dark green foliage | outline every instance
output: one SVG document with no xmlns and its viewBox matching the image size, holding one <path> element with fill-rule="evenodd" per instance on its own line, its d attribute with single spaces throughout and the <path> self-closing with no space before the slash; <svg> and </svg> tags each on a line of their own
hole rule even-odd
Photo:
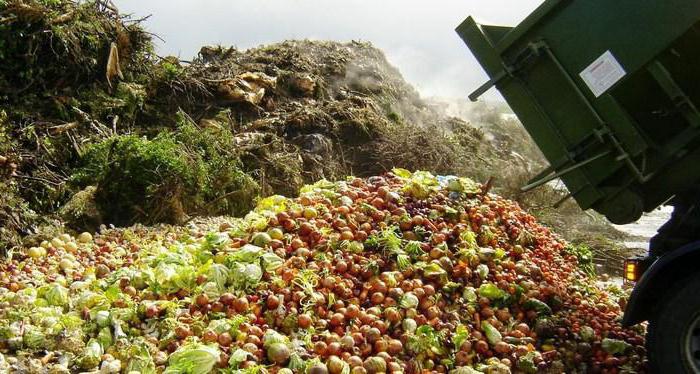
<svg viewBox="0 0 700 374">
<path fill-rule="evenodd" d="M 232 135 L 223 130 L 203 129 L 183 118 L 177 132 L 163 132 L 151 139 L 134 135 L 124 135 L 112 137 L 90 147 L 83 157 L 84 166 L 74 176 L 74 183 L 81 186 L 93 184 L 97 185 L 96 201 L 101 206 L 107 221 L 122 225 L 138 222 L 161 222 L 182 223 L 189 214 L 198 213 L 209 215 L 220 214 L 237 215 L 249 210 L 258 191 L 256 183 L 241 170 L 235 151 Z"/>
<path fill-rule="evenodd" d="M 97 201 L 103 208 L 109 203 L 110 217 L 114 223 L 123 225 L 133 221 L 138 214 L 148 215 L 153 207 L 148 202 L 154 198 L 161 197 L 164 189 L 173 186 L 194 184 L 194 176 L 189 173 L 186 158 L 177 145 L 169 136 L 163 136 L 150 140 L 133 135 L 113 137 L 90 147 L 85 156 L 87 163 L 86 168 L 75 175 L 77 183 L 98 184 Z"/>
<path fill-rule="evenodd" d="M 149 58 L 152 49 L 149 36 L 136 24 L 124 24 L 119 15 L 108 10 L 101 9 L 102 5 L 94 1 L 78 3 L 68 0 L 7 0 L 0 3 L 0 60 L 0 102 L 24 108 L 26 113 L 12 113 L 13 117 L 21 114 L 32 117 L 49 116 L 72 120 L 69 109 L 71 97 L 84 87 L 106 81 L 105 72 L 106 65 L 112 43 L 118 47 L 120 64 L 125 75 L 131 80 L 140 80 L 147 75 L 150 64 L 143 63 Z"/>
<path fill-rule="evenodd" d="M 84 90 L 81 94 L 79 100 L 86 111 L 97 118 L 104 119 L 112 119 L 118 116 L 119 120 L 122 125 L 126 124 L 130 125 L 134 123 L 137 116 L 144 107 L 147 95 L 145 87 L 137 83 L 118 82 L 113 94 L 106 92 L 101 87 L 95 87 L 89 90 Z"/>
<path fill-rule="evenodd" d="M 198 189 L 192 198 L 196 202 L 190 211 L 205 215 L 240 215 L 249 211 L 259 191 L 258 185 L 250 176 L 243 172 L 241 163 L 239 159 L 239 151 L 233 134 L 229 129 L 222 127 L 213 127 L 201 128 L 184 115 L 181 111 L 178 115 L 178 127 L 174 134 L 174 138 L 195 162 L 194 166 L 199 170 L 200 176 L 198 182 Z"/>
<path fill-rule="evenodd" d="M 10 130 L 6 112 L 0 109 L 0 155 L 5 155 L 12 151 L 15 146 L 14 142 L 11 137 L 11 128 Z"/>
<path fill-rule="evenodd" d="M 12 166 L 16 160 L 16 155 L 13 155 L 13 149 L 17 146 L 10 136 L 9 128 L 6 113 L 0 110 L 0 157 L 3 157 L 0 161 L 0 255 L 4 254 L 5 250 L 20 243 L 22 236 L 29 234 L 32 227 L 36 222 L 38 217 L 30 208 L 28 203 L 20 196 L 18 186 L 12 179 L 13 168 Z"/>
<path fill-rule="evenodd" d="M 22 237 L 31 233 L 31 229 L 38 218 L 35 212 L 32 211 L 27 203 L 21 198 L 17 192 L 17 186 L 6 182 L 0 181 L 0 255 L 4 255 L 7 249 L 17 245 L 21 243 Z"/>
<path fill-rule="evenodd" d="M 577 245 L 571 244 L 564 249 L 569 254 L 577 258 L 580 269 L 584 271 L 587 275 L 592 276 L 596 276 L 595 264 L 593 260 L 594 256 L 592 250 L 587 246 L 583 244 Z"/>
</svg>

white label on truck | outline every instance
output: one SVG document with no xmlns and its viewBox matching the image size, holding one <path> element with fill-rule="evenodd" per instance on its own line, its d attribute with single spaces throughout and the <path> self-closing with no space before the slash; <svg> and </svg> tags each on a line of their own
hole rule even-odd
<svg viewBox="0 0 700 374">
<path fill-rule="evenodd" d="M 627 74 L 624 69 L 610 51 L 607 51 L 580 73 L 581 77 L 595 96 L 596 98 L 599 97 Z"/>
</svg>

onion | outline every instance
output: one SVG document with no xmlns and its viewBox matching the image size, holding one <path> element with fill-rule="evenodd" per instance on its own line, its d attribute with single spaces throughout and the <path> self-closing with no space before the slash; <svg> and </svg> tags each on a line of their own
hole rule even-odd
<svg viewBox="0 0 700 374">
<path fill-rule="evenodd" d="M 37 259 L 46 255 L 46 251 L 44 248 L 40 247 L 31 247 L 27 252 L 28 256 L 34 259 Z"/>
<path fill-rule="evenodd" d="M 326 365 L 322 363 L 315 363 L 309 368 L 307 373 L 310 374 L 327 374 L 329 373 L 328 369 Z"/>
<path fill-rule="evenodd" d="M 196 297 L 195 301 L 198 306 L 203 307 L 209 304 L 209 297 L 205 294 L 201 294 Z"/>
<path fill-rule="evenodd" d="M 298 318 L 298 326 L 303 329 L 309 328 L 311 326 L 312 320 L 310 316 L 306 314 L 300 314 Z"/>
<path fill-rule="evenodd" d="M 272 240 L 271 236 L 267 233 L 263 232 L 259 232 L 255 234 L 254 234 L 251 240 L 252 244 L 260 247 L 264 247 L 268 245 Z"/>
<path fill-rule="evenodd" d="M 386 362 L 384 359 L 374 356 L 376 357 L 371 357 L 365 360 L 363 364 L 364 369 L 370 374 L 385 373 L 387 367 Z"/>
<path fill-rule="evenodd" d="M 316 354 L 320 356 L 325 356 L 327 352 L 327 345 L 324 341 L 319 341 L 314 344 L 313 349 Z"/>
<path fill-rule="evenodd" d="M 291 354 L 290 350 L 285 344 L 281 343 L 273 343 L 267 350 L 267 356 L 270 361 L 276 364 L 282 365 L 287 362 Z"/>
<path fill-rule="evenodd" d="M 66 258 L 63 258 L 59 263 L 59 267 L 64 271 L 66 271 L 72 269 L 74 266 L 73 262 L 70 260 Z"/>
<path fill-rule="evenodd" d="M 232 306 L 236 312 L 241 313 L 247 312 L 249 308 L 249 304 L 247 298 L 243 297 L 242 297 L 235 299 Z"/>
<path fill-rule="evenodd" d="M 346 364 L 346 363 L 342 361 L 339 357 L 335 356 L 331 356 L 328 360 L 328 370 L 330 374 L 341 374 Z"/>
<path fill-rule="evenodd" d="M 354 339 L 349 335 L 345 335 L 340 339 L 340 343 L 343 349 L 348 350 L 350 350 L 354 347 L 355 343 Z"/>
<path fill-rule="evenodd" d="M 62 249 L 65 244 L 61 239 L 57 238 L 53 238 L 51 241 L 51 246 L 52 246 L 57 249 Z"/>
<path fill-rule="evenodd" d="M 233 340 L 232 336 L 227 332 L 225 332 L 218 335 L 218 343 L 222 346 L 227 347 L 231 345 L 233 341 Z"/>
<path fill-rule="evenodd" d="M 88 232 L 82 232 L 78 237 L 78 242 L 84 244 L 88 244 L 92 242 L 93 240 L 93 236 Z"/>
</svg>

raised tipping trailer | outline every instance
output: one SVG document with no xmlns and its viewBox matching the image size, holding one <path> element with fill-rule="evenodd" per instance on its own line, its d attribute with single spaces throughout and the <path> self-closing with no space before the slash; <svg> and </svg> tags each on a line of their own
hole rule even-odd
<svg viewBox="0 0 700 374">
<path fill-rule="evenodd" d="M 652 256 L 643 263 L 626 264 L 626 276 L 635 280 L 640 277 L 626 310 L 624 323 L 628 325 L 648 320 L 650 324 L 647 340 L 650 360 L 655 371 L 667 373 L 700 372 L 700 208 L 700 0 L 547 0 L 518 26 L 512 27 L 479 24 L 470 16 L 456 29 L 491 79 L 469 96 L 473 101 L 494 86 L 498 89 L 551 164 L 523 189 L 531 189 L 558 178 L 564 182 L 572 198 L 584 209 L 595 209 L 614 223 L 623 224 L 636 221 L 641 215 L 671 201 L 677 208 L 663 235 L 652 242 Z M 654 262 L 642 277 L 643 264 Z"/>
<path fill-rule="evenodd" d="M 575 0 L 548 0 L 517 27 L 479 25 L 471 16 L 456 29 L 491 78 L 469 98 L 475 99 L 493 85 L 499 90 L 552 165 L 526 187 L 535 187 L 553 177 L 561 178 L 576 201 L 584 209 L 595 209 L 616 223 L 629 223 L 637 220 L 643 212 L 653 210 L 673 196 L 697 185 L 700 178 L 700 1 L 690 0 Z"/>
</svg>

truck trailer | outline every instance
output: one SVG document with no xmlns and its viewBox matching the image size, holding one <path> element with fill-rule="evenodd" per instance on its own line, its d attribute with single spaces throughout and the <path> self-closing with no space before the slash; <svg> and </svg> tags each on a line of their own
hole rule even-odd
<svg viewBox="0 0 700 374">
<path fill-rule="evenodd" d="M 491 79 L 469 96 L 474 101 L 493 87 L 498 89 L 551 165 L 522 188 L 527 191 L 559 178 L 567 186 L 568 194 L 582 209 L 593 209 L 617 224 L 631 223 L 662 205 L 674 205 L 674 214 L 651 241 L 648 258 L 628 260 L 624 266 L 624 279 L 636 283 L 624 315 L 623 324 L 628 326 L 648 321 L 647 349 L 652 371 L 662 373 L 700 373 L 700 0 L 547 0 L 516 27 L 480 24 L 470 16 L 456 30 Z"/>
</svg>

